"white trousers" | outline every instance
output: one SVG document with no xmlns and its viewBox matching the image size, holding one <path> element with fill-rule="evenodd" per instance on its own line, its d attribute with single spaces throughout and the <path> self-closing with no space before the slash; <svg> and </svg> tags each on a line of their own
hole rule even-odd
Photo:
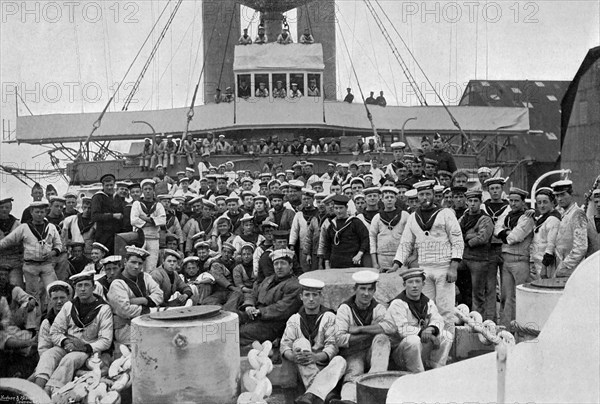
<svg viewBox="0 0 600 404">
<path fill-rule="evenodd" d="M 47 380 L 47 385 L 56 388 L 60 388 L 72 381 L 76 370 L 83 366 L 89 355 L 83 352 L 68 352 L 60 347 L 56 346 L 44 352 L 41 356 L 35 371 L 35 376 Z"/>
<path fill-rule="evenodd" d="M 392 358 L 397 365 L 403 370 L 413 373 L 423 372 L 426 366 L 429 368 L 437 368 L 445 365 L 448 357 L 449 351 L 452 345 L 452 340 L 439 336 L 440 340 L 440 346 L 435 349 L 431 343 L 422 343 L 420 337 L 415 335 L 411 335 L 404 338 L 392 352 Z"/>
<path fill-rule="evenodd" d="M 325 401 L 326 396 L 333 390 L 346 371 L 346 360 L 340 356 L 334 356 L 325 368 L 316 364 L 304 365 L 296 364 L 307 393 L 311 393 Z M 309 341 L 305 338 L 301 338 L 293 342 L 293 351 L 311 351 L 311 346 Z"/>
</svg>

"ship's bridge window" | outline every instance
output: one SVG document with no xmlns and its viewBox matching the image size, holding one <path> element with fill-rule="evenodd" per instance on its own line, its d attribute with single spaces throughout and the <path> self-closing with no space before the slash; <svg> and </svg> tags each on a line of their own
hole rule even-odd
<svg viewBox="0 0 600 404">
<path fill-rule="evenodd" d="M 305 82 L 304 84 L 305 75 L 302 73 L 290 73 L 290 88 L 291 90 L 293 84 L 297 84 L 298 88 L 302 95 L 305 95 Z"/>
<path fill-rule="evenodd" d="M 272 94 L 273 98 L 286 98 L 287 94 L 287 82 L 286 78 L 287 78 L 285 73 L 273 73 L 272 76 Z M 281 82 L 281 84 L 278 83 Z"/>
<path fill-rule="evenodd" d="M 236 77 L 238 78 L 237 83 L 237 94 L 239 98 L 248 98 L 252 96 L 251 78 L 250 74 L 241 74 Z"/>
<path fill-rule="evenodd" d="M 320 97 L 321 95 L 321 81 L 320 74 L 308 74 L 308 87 L 306 95 L 308 96 L 315 97 Z"/>
<path fill-rule="evenodd" d="M 254 90 L 255 92 L 255 96 L 260 98 L 263 97 L 269 97 L 270 93 L 269 86 L 269 74 L 255 74 L 255 85 Z"/>
</svg>

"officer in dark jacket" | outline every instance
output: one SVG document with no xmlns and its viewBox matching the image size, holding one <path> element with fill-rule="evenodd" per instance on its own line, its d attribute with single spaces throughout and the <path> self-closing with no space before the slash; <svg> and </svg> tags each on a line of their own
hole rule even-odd
<svg viewBox="0 0 600 404">
<path fill-rule="evenodd" d="M 91 209 L 91 218 L 92 222 L 96 223 L 96 229 L 94 237 L 94 241 L 101 243 L 109 249 L 109 255 L 113 255 L 114 245 L 114 234 L 120 230 L 123 213 L 118 211 L 113 195 L 115 190 L 115 177 L 111 174 L 106 174 L 101 177 L 102 191 L 98 191 L 92 198 Z"/>
</svg>

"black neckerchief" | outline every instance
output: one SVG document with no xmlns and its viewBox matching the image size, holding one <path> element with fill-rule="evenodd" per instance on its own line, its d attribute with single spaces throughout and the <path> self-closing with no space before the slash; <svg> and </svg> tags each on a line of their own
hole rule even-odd
<svg viewBox="0 0 600 404">
<path fill-rule="evenodd" d="M 48 235 L 49 223 L 47 219 L 44 219 L 44 221 L 42 225 L 43 227 L 41 233 L 40 233 L 36 227 L 40 225 L 34 225 L 32 221 L 28 222 L 27 223 L 28 226 L 30 230 L 34 235 L 37 239 L 39 241 L 40 241 L 44 240 L 47 236 Z"/>
<path fill-rule="evenodd" d="M 203 217 L 200 217 L 200 218 L 196 220 L 199 226 L 200 231 L 204 231 L 206 233 L 204 234 L 209 234 L 211 229 L 212 229 L 213 224 L 213 220 L 211 217 L 207 218 Z"/>
<path fill-rule="evenodd" d="M 392 211 L 380 211 L 380 217 L 381 221 L 386 227 L 387 225 L 388 230 L 392 230 L 400 221 L 402 216 L 402 209 L 397 208 Z"/>
<path fill-rule="evenodd" d="M 158 203 L 156 200 L 148 201 L 142 199 L 139 201 L 140 203 L 141 208 L 145 215 L 150 216 L 156 210 Z"/>
<path fill-rule="evenodd" d="M 370 224 L 375 216 L 379 213 L 380 213 L 379 209 L 375 210 L 364 210 L 363 213 L 363 217 L 364 217 L 366 222 Z"/>
<path fill-rule="evenodd" d="M 239 221 L 242 215 L 240 211 L 238 211 L 238 213 L 233 215 L 228 211 L 226 214 L 230 219 L 233 227 L 234 229 L 238 227 Z"/>
<path fill-rule="evenodd" d="M 315 207 L 313 206 L 311 207 L 305 207 L 302 209 L 302 213 L 304 218 L 307 223 L 315 216 L 317 215 L 318 211 L 319 210 Z"/>
<path fill-rule="evenodd" d="M 253 263 L 251 260 L 250 262 L 246 264 L 242 262 L 242 265 L 245 272 L 248 277 L 248 278 L 252 279 L 253 277 Z"/>
<path fill-rule="evenodd" d="M 86 233 L 92 228 L 94 224 L 91 220 L 91 217 L 85 218 L 82 213 L 78 213 L 77 216 L 77 225 L 82 235 Z"/>
<path fill-rule="evenodd" d="M 519 219 L 525 212 L 524 208 L 523 210 L 515 211 L 510 211 L 506 217 L 504 221 L 504 226 L 508 228 L 509 230 L 513 230 L 517 225 Z"/>
<path fill-rule="evenodd" d="M 134 293 L 135 297 L 141 297 L 148 298 L 146 286 L 144 278 L 143 273 L 140 273 L 137 277 L 135 281 L 125 276 L 122 272 L 116 279 L 120 279 L 124 281 L 133 293 Z"/>
<path fill-rule="evenodd" d="M 496 223 L 497 220 L 499 216 L 504 210 L 505 206 L 509 205 L 508 204 L 508 201 L 503 199 L 499 202 L 494 202 L 490 199 L 486 201 L 485 200 L 484 204 L 486 207 L 488 212 L 494 223 Z"/>
<path fill-rule="evenodd" d="M 52 325 L 58 313 L 55 308 L 50 309 L 52 310 L 48 310 L 47 314 L 45 318 L 48 320 L 50 325 Z"/>
<path fill-rule="evenodd" d="M 280 225 L 283 213 L 284 213 L 285 209 L 282 205 L 280 209 L 275 208 L 273 209 L 275 222 L 276 224 Z"/>
<path fill-rule="evenodd" d="M 226 242 L 232 235 L 231 233 L 226 233 L 228 234 L 222 235 L 219 236 L 221 240 L 222 244 Z"/>
<path fill-rule="evenodd" d="M 487 214 L 481 210 L 479 212 L 475 214 L 470 214 L 467 210 L 462 217 L 461 223 L 460 223 L 463 234 L 466 234 L 468 230 L 469 230 L 474 227 L 482 216 L 487 216 Z"/>
<path fill-rule="evenodd" d="M 258 234 L 253 232 L 252 234 L 248 235 L 240 235 L 240 238 L 246 242 L 247 242 L 251 243 L 255 245 L 257 244 L 258 236 L 259 236 Z"/>
<path fill-rule="evenodd" d="M 103 305 L 107 304 L 106 303 L 103 298 L 99 296 L 94 294 L 95 300 L 91 303 L 86 304 L 82 304 L 78 296 L 72 301 L 71 317 L 76 326 L 80 328 L 84 328 L 90 325 L 94 320 L 98 314 Z"/>
<path fill-rule="evenodd" d="M 105 295 L 107 295 L 109 291 L 110 285 L 110 284 L 107 279 L 106 276 L 104 276 L 97 281 L 103 288 Z"/>
<path fill-rule="evenodd" d="M 431 209 L 424 209 L 420 207 L 415 210 L 415 218 L 420 228 L 425 232 L 429 232 L 433 225 L 437 216 L 442 210 L 442 208 L 439 208 L 432 204 Z"/>
<path fill-rule="evenodd" d="M 460 219 L 464 214 L 467 210 L 466 206 L 461 208 L 454 208 L 455 214 L 457 219 Z"/>
<path fill-rule="evenodd" d="M 410 310 L 414 317 L 418 320 L 420 328 L 422 329 L 426 327 L 428 323 L 431 316 L 428 312 L 428 305 L 429 299 L 422 292 L 418 301 L 410 299 L 406 296 L 406 291 L 402 291 L 396 298 L 406 302 Z"/>
<path fill-rule="evenodd" d="M 17 218 L 11 215 L 6 219 L 0 219 L 0 231 L 6 235 L 11 231 L 13 226 L 17 219 Z"/>
<path fill-rule="evenodd" d="M 254 222 L 256 226 L 261 226 L 264 221 L 268 216 L 268 214 L 269 213 L 265 212 L 260 213 L 256 212 L 254 214 Z M 249 212 L 250 214 L 252 213 L 250 212 Z"/>
<path fill-rule="evenodd" d="M 557 210 L 553 209 L 553 210 L 546 213 L 542 215 L 535 220 L 535 225 L 534 232 L 538 234 L 539 230 L 543 224 L 548 218 L 552 216 L 557 218 L 560 222 L 561 216 L 559 212 Z"/>
<path fill-rule="evenodd" d="M 82 272 L 86 265 L 87 265 L 92 261 L 89 259 L 84 255 L 82 255 L 82 257 L 78 259 L 71 257 L 68 261 L 70 265 L 72 271 L 71 271 L 73 275 Z"/>
<path fill-rule="evenodd" d="M 332 312 L 332 310 L 320 305 L 319 312 L 315 315 L 308 315 L 305 311 L 304 307 L 301 308 L 298 313 L 300 317 L 300 328 L 303 335 L 310 343 L 311 347 L 314 345 L 314 341 L 318 334 L 320 323 L 323 317 L 326 312 Z"/>
<path fill-rule="evenodd" d="M 351 311 L 355 324 L 359 326 L 367 326 L 372 324 L 373 318 L 373 312 L 378 303 L 374 298 L 366 309 L 360 309 L 357 305 L 355 300 L 356 296 L 354 295 L 342 303 L 348 305 Z"/>
</svg>

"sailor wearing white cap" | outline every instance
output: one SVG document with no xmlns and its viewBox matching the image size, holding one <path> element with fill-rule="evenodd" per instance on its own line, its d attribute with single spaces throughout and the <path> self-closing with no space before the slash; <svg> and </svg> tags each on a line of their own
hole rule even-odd
<svg viewBox="0 0 600 404">
<path fill-rule="evenodd" d="M 554 182 L 551 186 L 556 197 L 557 202 L 562 211 L 562 218 L 560 223 L 556 240 L 556 270 L 555 277 L 569 277 L 586 256 L 588 248 L 588 239 L 587 235 L 588 219 L 584 211 L 577 204 L 573 198 L 573 182 L 568 180 Z"/>
<path fill-rule="evenodd" d="M 34 374 L 36 385 L 54 390 L 61 388 L 72 380 L 77 369 L 84 365 L 86 360 L 94 353 L 100 354 L 110 348 L 113 340 L 113 317 L 110 306 L 105 302 L 103 298 L 94 294 L 94 270 L 74 275 L 70 279 L 75 286 L 76 296 L 72 302 L 65 303 L 53 322 L 50 332 L 54 346 L 43 353 L 39 361 Z"/>
<path fill-rule="evenodd" d="M 45 220 L 47 203 L 42 201 L 35 201 L 30 204 L 31 222 L 21 224 L 12 231 L 0 239 L 0 255 L 4 260 L 6 252 L 22 248 L 23 267 L 23 274 L 25 278 L 26 291 L 40 302 L 43 292 L 42 288 L 57 280 L 57 276 L 54 269 L 55 264 L 52 259 L 59 256 L 64 247 L 57 227 Z M 46 302 L 42 302 L 43 310 Z M 13 277 L 20 274 L 13 273 Z"/>
<path fill-rule="evenodd" d="M 419 264 L 426 269 L 426 278 L 424 290 L 425 295 L 433 299 L 449 327 L 453 327 L 454 322 L 455 290 L 454 282 L 456 281 L 458 265 L 462 259 L 464 243 L 460 226 L 453 211 L 449 209 L 437 207 L 433 202 L 435 181 L 428 180 L 420 182 L 414 185 L 417 190 L 420 205 L 410 216 L 405 227 L 392 269 L 396 270 L 404 265 L 410 266 L 408 261 L 413 252 L 413 248 L 417 251 Z"/>
<path fill-rule="evenodd" d="M 162 250 L 164 258 L 162 265 L 153 270 L 151 275 L 163 292 L 163 302 L 162 306 L 169 307 L 184 306 L 188 300 L 192 298 L 193 294 L 192 290 L 189 285 L 184 282 L 179 275 L 177 269 L 179 262 L 182 258 L 181 254 L 177 251 L 167 248 Z"/>
<path fill-rule="evenodd" d="M 390 269 L 393 265 L 393 261 L 399 245 L 401 237 L 409 217 L 409 213 L 396 205 L 397 201 L 398 189 L 395 187 L 387 186 L 381 188 L 384 209 L 375 214 L 369 227 L 370 252 L 374 268 L 383 269 Z"/>
<path fill-rule="evenodd" d="M 385 167 L 385 177 L 392 178 L 394 182 L 398 180 L 398 177 L 396 173 L 397 169 L 404 166 L 403 160 L 405 152 L 406 144 L 403 142 L 393 142 L 391 146 L 393 154 L 393 161 Z"/>
<path fill-rule="evenodd" d="M 501 287 L 500 324 L 509 326 L 511 321 L 515 319 L 516 311 L 516 286 L 525 283 L 529 277 L 530 261 L 530 249 L 535 223 L 531 215 L 526 215 L 526 205 L 525 198 L 529 195 L 526 191 L 516 188 L 511 188 L 509 192 L 509 201 L 510 209 L 505 210 L 495 223 L 494 234 L 502 243 L 502 255 L 503 266 Z"/>
<path fill-rule="evenodd" d="M 102 268 L 102 274 L 96 274 L 94 279 L 95 281 L 95 288 L 94 293 L 103 297 L 106 301 L 108 294 L 111 282 L 119 276 L 122 270 L 122 256 L 118 255 L 111 255 L 101 260 Z"/>
<path fill-rule="evenodd" d="M 54 346 L 54 343 L 51 337 L 50 330 L 55 318 L 61 310 L 65 303 L 71 300 L 73 294 L 73 290 L 70 284 L 61 280 L 50 283 L 46 288 L 46 292 L 51 303 L 48 308 L 48 311 L 46 316 L 40 325 L 38 336 L 38 342 L 37 347 L 39 356 L 41 357 L 43 353 Z M 30 333 L 27 331 L 22 331 L 25 333 Z"/>
<path fill-rule="evenodd" d="M 322 281 L 303 277 L 299 282 L 302 288 L 301 297 L 303 305 L 297 313 L 292 315 L 287 322 L 280 346 L 281 356 L 295 364 L 301 376 L 306 392 L 295 400 L 295 403 L 323 403 L 326 397 L 335 387 L 344 374 L 346 367 L 345 359 L 337 355 L 338 351 L 335 340 L 335 323 L 336 317 L 333 311 L 322 305 L 322 290 L 325 285 Z"/>
<path fill-rule="evenodd" d="M 298 311 L 302 304 L 300 300 L 301 287 L 297 279 L 292 272 L 292 265 L 294 252 L 288 249 L 277 249 L 270 254 L 274 269 L 274 274 L 266 277 L 262 282 L 256 283 L 252 292 L 244 295 L 243 304 L 238 308 L 244 312 L 240 313 L 240 346 L 246 346 L 255 341 L 263 342 L 267 340 L 273 340 L 281 336 L 285 328 L 286 322 L 290 316 Z"/>
<path fill-rule="evenodd" d="M 384 319 L 380 324 L 386 334 L 393 338 L 399 338 L 400 342 L 392 352 L 392 359 L 401 369 L 414 373 L 423 372 L 426 368 L 437 368 L 445 365 L 452 342 L 452 338 L 447 338 L 443 335 L 444 325 L 444 320 L 433 301 L 426 297 L 422 292 L 425 280 L 425 272 L 418 268 L 412 268 L 401 272 L 405 289 L 399 296 L 392 301 Z"/>
<path fill-rule="evenodd" d="M 121 344 L 129 345 L 131 337 L 130 326 L 131 319 L 150 312 L 150 308 L 160 306 L 163 302 L 163 293 L 159 286 L 154 280 L 150 274 L 143 272 L 144 264 L 144 260 L 149 256 L 149 252 L 141 248 L 133 246 L 126 246 L 126 258 L 122 272 L 110 285 L 108 296 L 108 301 L 114 313 L 114 340 Z"/>
<path fill-rule="evenodd" d="M 307 272 L 318 268 L 316 260 L 312 260 L 312 256 L 305 255 L 308 250 L 307 243 L 313 241 L 307 239 L 308 229 L 310 223 L 313 218 L 318 215 L 318 210 L 314 205 L 314 197 L 317 193 L 311 189 L 303 188 L 301 200 L 302 202 L 301 209 L 295 214 L 291 227 L 289 243 L 290 247 L 299 253 L 299 261 L 303 272 Z"/>
<path fill-rule="evenodd" d="M 149 252 L 149 256 L 145 261 L 145 272 L 149 273 L 156 268 L 159 255 L 159 246 L 160 228 L 166 225 L 166 212 L 164 206 L 156 201 L 155 196 L 153 180 L 146 179 L 141 182 L 142 196 L 140 200 L 133 203 L 130 216 L 132 226 L 135 232 L 140 228 L 144 235 L 144 248 Z"/>
<path fill-rule="evenodd" d="M 354 288 L 355 294 L 341 304 L 338 309 L 336 316 L 336 325 L 337 331 L 336 340 L 340 355 L 346 359 L 347 365 L 341 395 L 343 402 L 356 402 L 356 379 L 361 375 L 367 372 L 371 373 L 383 371 L 387 371 L 391 346 L 389 338 L 385 335 L 379 323 L 385 318 L 386 308 L 374 299 L 379 273 L 368 270 L 363 270 L 353 273 L 352 278 L 355 283 Z"/>
</svg>

